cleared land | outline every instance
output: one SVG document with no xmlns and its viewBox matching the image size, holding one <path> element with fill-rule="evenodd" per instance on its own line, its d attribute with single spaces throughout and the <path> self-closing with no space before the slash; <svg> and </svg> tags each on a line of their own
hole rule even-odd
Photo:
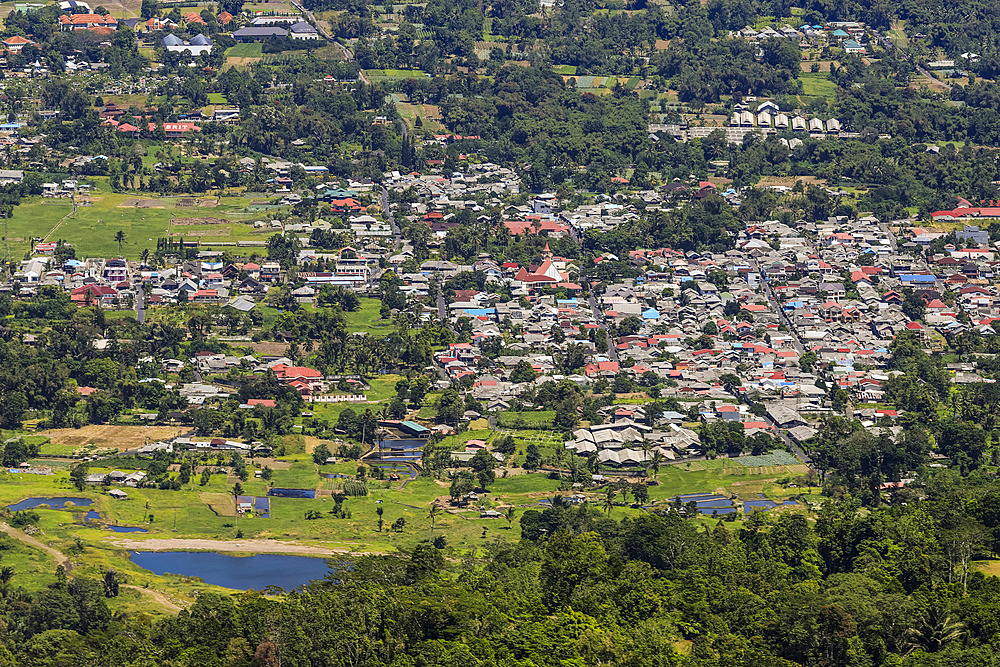
<svg viewBox="0 0 1000 667">
<path fill-rule="evenodd" d="M 836 84 L 830 79 L 828 74 L 820 73 L 803 72 L 799 77 L 803 86 L 802 95 L 827 98 L 829 100 L 835 99 L 836 95 Z"/>
<path fill-rule="evenodd" d="M 138 426 L 88 425 L 78 429 L 58 429 L 38 433 L 49 438 L 54 444 L 77 448 L 92 445 L 103 448 L 116 448 L 123 450 L 138 447 L 146 443 L 176 437 L 186 430 L 179 427 L 160 426 L 152 427 Z"/>
<path fill-rule="evenodd" d="M 118 547 L 130 550 L 157 551 L 178 551 L 183 550 L 237 553 L 261 553 L 311 555 L 332 555 L 338 553 L 348 553 L 347 549 L 332 549 L 272 540 L 234 540 L 222 541 L 198 539 L 166 538 L 157 539 L 123 539 L 112 542 Z"/>
</svg>

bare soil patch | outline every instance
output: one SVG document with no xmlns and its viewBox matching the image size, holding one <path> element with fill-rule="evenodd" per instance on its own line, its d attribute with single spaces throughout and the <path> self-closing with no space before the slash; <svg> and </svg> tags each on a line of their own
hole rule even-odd
<svg viewBox="0 0 1000 667">
<path fill-rule="evenodd" d="M 185 226 L 208 225 L 226 225 L 231 224 L 231 222 L 217 217 L 183 217 L 179 218 L 171 218 L 171 226 Z"/>
<path fill-rule="evenodd" d="M 288 345 L 284 343 L 272 342 L 252 342 L 244 343 L 241 347 L 248 347 L 259 354 L 267 356 L 280 356 L 285 354 L 288 349 Z"/>
<path fill-rule="evenodd" d="M 127 199 L 117 206 L 120 208 L 165 208 L 162 202 L 155 200 L 131 199 Z"/>
<path fill-rule="evenodd" d="M 800 70 L 805 73 L 809 73 L 813 64 L 819 64 L 819 73 L 829 73 L 831 70 L 832 64 L 836 63 L 839 67 L 839 62 L 835 61 L 802 61 L 800 64 Z"/>
<path fill-rule="evenodd" d="M 115 540 L 113 544 L 126 550 L 164 551 L 185 550 L 248 553 L 285 553 L 305 555 L 330 555 L 338 553 L 350 553 L 345 549 L 332 549 L 298 544 L 274 540 L 258 539 L 219 541 L 205 539 L 155 538 L 146 540 L 130 539 Z"/>
<path fill-rule="evenodd" d="M 223 237 L 231 235 L 231 228 L 224 228 L 220 229 L 189 230 L 182 232 L 172 232 L 167 235 L 170 236 L 196 237 L 201 236 Z"/>
<path fill-rule="evenodd" d="M 80 447 L 90 444 L 100 447 L 112 447 L 120 449 L 128 449 L 138 447 L 146 443 L 177 437 L 184 432 L 184 428 L 165 426 L 126 426 L 104 425 L 88 425 L 78 429 L 56 429 L 39 433 L 48 437 L 55 443 L 69 446 Z"/>
</svg>

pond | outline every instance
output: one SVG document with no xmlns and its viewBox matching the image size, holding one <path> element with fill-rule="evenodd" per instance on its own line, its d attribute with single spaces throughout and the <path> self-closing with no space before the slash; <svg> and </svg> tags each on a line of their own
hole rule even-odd
<svg viewBox="0 0 1000 667">
<path fill-rule="evenodd" d="M 763 511 L 784 505 L 797 505 L 797 501 L 791 500 L 785 501 L 782 503 L 767 499 L 762 500 L 753 500 L 745 502 L 745 513 L 749 514 L 755 511 Z"/>
<path fill-rule="evenodd" d="M 108 528 L 107 529 L 117 533 L 144 533 L 148 532 L 146 529 L 138 527 L 124 526 L 113 526 L 109 525 L 105 527 Z"/>
<path fill-rule="evenodd" d="M 18 511 L 37 508 L 46 505 L 53 509 L 67 509 L 71 510 L 77 507 L 83 507 L 92 505 L 93 501 L 89 499 L 77 497 L 54 497 L 50 498 L 40 497 L 31 497 L 7 507 L 13 511 Z"/>
<path fill-rule="evenodd" d="M 326 559 L 300 556 L 261 554 L 245 557 L 240 557 L 212 552 L 132 552 L 131 559 L 137 566 L 161 575 L 167 573 L 200 578 L 207 583 L 237 590 L 257 589 L 262 590 L 270 586 L 278 586 L 288 591 L 316 579 L 322 579 L 329 570 Z"/>
<path fill-rule="evenodd" d="M 84 517 L 84 522 L 88 522 L 92 520 L 100 520 L 101 518 L 100 514 L 97 511 L 91 510 L 86 513 Z"/>
<path fill-rule="evenodd" d="M 277 488 L 270 488 L 267 495 L 274 497 L 299 498 L 306 498 L 310 499 L 315 498 L 315 489 L 299 489 Z"/>
</svg>

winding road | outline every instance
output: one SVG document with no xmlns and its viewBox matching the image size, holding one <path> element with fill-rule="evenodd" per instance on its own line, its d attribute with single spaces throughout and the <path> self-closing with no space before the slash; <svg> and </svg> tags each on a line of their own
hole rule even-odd
<svg viewBox="0 0 1000 667">
<path fill-rule="evenodd" d="M 0 531 L 34 548 L 41 550 L 50 555 L 56 560 L 57 564 L 62 565 L 68 574 L 74 567 L 67 555 L 37 539 L 4 523 L 0 523 Z M 161 592 L 147 588 L 122 583 L 121 587 L 138 591 L 150 597 L 164 607 L 175 613 L 185 608 L 172 598 Z"/>
<path fill-rule="evenodd" d="M 337 46 L 343 53 L 345 60 L 350 61 L 354 60 L 353 54 L 349 48 L 340 42 L 326 31 L 312 12 L 294 0 L 291 0 L 291 4 L 295 7 L 307 17 L 309 21 L 327 41 Z M 372 85 L 365 75 L 363 70 L 359 69 L 359 78 L 367 85 Z"/>
</svg>

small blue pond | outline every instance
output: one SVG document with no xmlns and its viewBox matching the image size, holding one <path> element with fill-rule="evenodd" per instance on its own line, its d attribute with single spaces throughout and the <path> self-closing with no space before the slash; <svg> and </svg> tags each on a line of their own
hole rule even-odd
<svg viewBox="0 0 1000 667">
<path fill-rule="evenodd" d="M 93 520 L 99 520 L 101 519 L 100 515 L 97 511 L 91 510 L 86 513 L 84 517 L 84 521 L 87 522 Z"/>
<path fill-rule="evenodd" d="M 131 559 L 136 565 L 160 575 L 168 573 L 192 577 L 199 577 L 207 583 L 233 589 L 244 590 L 251 589 L 262 590 L 269 586 L 278 586 L 288 591 L 316 579 L 321 579 L 328 573 L 327 560 L 320 558 L 312 558 L 300 556 L 262 554 L 246 557 L 239 557 L 211 552 L 132 552 Z"/>
<path fill-rule="evenodd" d="M 13 511 L 18 511 L 37 508 L 43 505 L 47 505 L 52 509 L 73 509 L 92 505 L 93 501 L 89 499 L 77 497 L 55 497 L 51 498 L 37 497 L 31 497 L 7 507 Z"/>
<path fill-rule="evenodd" d="M 699 512 L 705 515 L 722 514 L 729 514 L 737 511 L 738 507 L 728 498 L 716 494 L 706 493 L 675 495 L 673 500 L 679 500 L 683 505 L 694 501 Z M 744 514 L 750 514 L 757 511 L 763 511 L 784 505 L 797 505 L 796 501 L 785 501 L 781 503 L 768 499 L 762 494 L 758 494 L 761 500 L 750 500 L 743 503 Z"/>
<path fill-rule="evenodd" d="M 784 501 L 782 504 L 771 500 L 754 500 L 754 501 L 745 501 L 745 513 L 749 514 L 754 511 L 764 511 L 776 507 L 792 505 L 797 505 L 797 501 Z"/>
<path fill-rule="evenodd" d="M 321 476 L 328 479 L 351 479 L 353 476 L 343 474 L 331 473 L 322 473 Z"/>
<path fill-rule="evenodd" d="M 113 532 L 120 533 L 144 533 L 148 532 L 147 530 L 139 527 L 123 526 L 109 526 L 111 525 L 105 527 Z"/>
<path fill-rule="evenodd" d="M 274 497 L 297 498 L 310 499 L 315 498 L 315 489 L 297 489 L 275 488 L 270 488 L 267 495 Z"/>
</svg>

